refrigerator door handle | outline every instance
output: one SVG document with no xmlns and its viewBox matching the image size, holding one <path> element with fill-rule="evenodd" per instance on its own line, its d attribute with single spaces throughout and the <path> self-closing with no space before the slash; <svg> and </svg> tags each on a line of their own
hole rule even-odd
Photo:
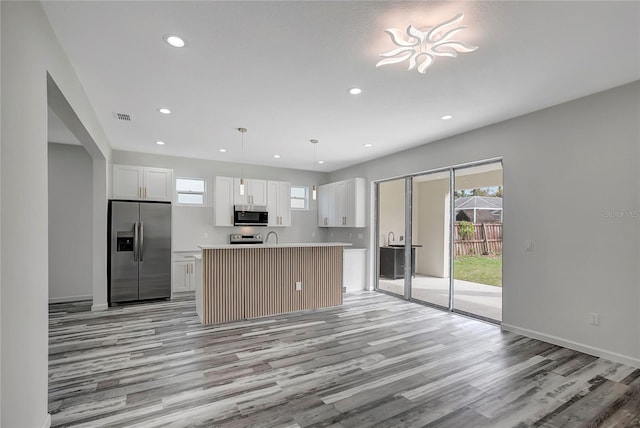
<svg viewBox="0 0 640 428">
<path fill-rule="evenodd" d="M 134 224 L 134 236 L 133 251 L 134 261 L 138 261 L 138 236 L 139 236 L 138 232 L 139 232 L 138 228 L 138 224 L 136 221 Z"/>
<path fill-rule="evenodd" d="M 142 263 L 143 259 L 144 247 L 144 225 L 143 221 L 140 221 L 140 233 L 139 244 L 140 242 L 139 249 L 139 259 Z"/>
</svg>

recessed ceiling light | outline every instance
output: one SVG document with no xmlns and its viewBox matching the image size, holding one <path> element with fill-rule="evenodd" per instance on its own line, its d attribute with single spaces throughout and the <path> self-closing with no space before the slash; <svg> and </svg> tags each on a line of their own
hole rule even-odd
<svg viewBox="0 0 640 428">
<path fill-rule="evenodd" d="M 349 89 L 349 93 L 353 95 L 358 95 L 362 93 L 362 90 L 360 88 L 354 87 Z"/>
<path fill-rule="evenodd" d="M 365 148 L 369 148 L 373 147 L 373 144 L 368 143 L 363 145 Z"/>
<path fill-rule="evenodd" d="M 185 46 L 185 41 L 181 38 L 175 35 L 169 35 L 165 36 L 165 41 L 170 45 L 177 48 L 181 48 Z"/>
<path fill-rule="evenodd" d="M 165 145 L 165 142 L 161 141 L 156 141 L 156 144 L 159 145 Z"/>
<path fill-rule="evenodd" d="M 440 118 L 443 120 L 448 120 L 452 119 L 453 116 L 448 114 L 446 115 L 444 115 Z"/>
<path fill-rule="evenodd" d="M 162 108 L 158 109 L 158 111 L 163 114 L 167 114 L 165 115 L 171 114 L 171 110 L 170 110 L 167 108 Z"/>
<path fill-rule="evenodd" d="M 324 164 L 324 161 L 322 160 L 320 160 L 316 163 L 320 164 Z"/>
<path fill-rule="evenodd" d="M 223 148 L 222 148 L 218 150 L 220 151 L 218 152 L 225 153 L 227 150 Z"/>
<path fill-rule="evenodd" d="M 275 158 L 278 159 L 280 158 L 280 155 L 276 154 L 272 156 Z"/>
</svg>

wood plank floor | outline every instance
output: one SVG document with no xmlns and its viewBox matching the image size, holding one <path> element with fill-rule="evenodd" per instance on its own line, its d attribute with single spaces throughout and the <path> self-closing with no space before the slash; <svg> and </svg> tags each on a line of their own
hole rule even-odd
<svg viewBox="0 0 640 428">
<path fill-rule="evenodd" d="M 301 313 L 215 326 L 200 326 L 192 299 L 120 307 L 97 313 L 89 312 L 89 304 L 56 304 L 50 306 L 49 379 L 49 405 L 53 426 L 128 427 L 184 426 L 221 427 L 370 427 L 529 427 L 625 427 L 640 426 L 640 370 L 506 332 L 495 326 L 373 292 L 346 294 L 344 306 L 308 313 Z"/>
</svg>

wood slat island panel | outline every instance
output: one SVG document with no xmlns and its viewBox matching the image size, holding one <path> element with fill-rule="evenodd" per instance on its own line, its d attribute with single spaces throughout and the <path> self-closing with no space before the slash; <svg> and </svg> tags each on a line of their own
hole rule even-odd
<svg viewBox="0 0 640 428">
<path fill-rule="evenodd" d="M 228 248 L 202 248 L 202 322 L 206 324 L 218 323 L 254 318 L 288 312 L 342 305 L 343 246 L 284 246 Z M 302 281 L 302 291 L 296 291 L 296 281 Z"/>
</svg>

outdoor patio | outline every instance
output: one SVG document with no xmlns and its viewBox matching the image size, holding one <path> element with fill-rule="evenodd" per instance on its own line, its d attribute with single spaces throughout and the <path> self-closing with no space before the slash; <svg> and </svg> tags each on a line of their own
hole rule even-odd
<svg viewBox="0 0 640 428">
<path fill-rule="evenodd" d="M 502 321 L 502 287 L 488 285 L 455 279 L 454 284 L 454 309 L 474 314 L 497 321 Z M 442 278 L 420 275 L 416 275 L 412 281 L 412 298 L 441 306 L 448 307 L 449 278 Z M 394 280 L 379 278 L 379 289 L 403 296 L 404 284 L 404 279 Z"/>
</svg>

